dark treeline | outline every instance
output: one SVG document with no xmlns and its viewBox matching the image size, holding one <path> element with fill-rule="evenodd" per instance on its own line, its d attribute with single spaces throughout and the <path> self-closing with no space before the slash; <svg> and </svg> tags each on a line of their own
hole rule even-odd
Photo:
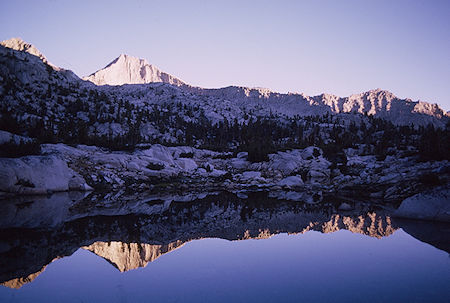
<svg viewBox="0 0 450 303">
<path fill-rule="evenodd" d="M 411 126 L 397 126 L 385 120 L 357 114 L 283 118 L 277 118 L 273 116 L 257 118 L 253 113 L 243 113 L 244 121 L 235 119 L 212 123 L 200 106 L 184 104 L 178 100 L 176 91 L 164 86 L 156 87 L 149 86 L 146 90 L 126 91 L 116 94 L 109 91 L 82 85 L 81 81 L 66 80 L 62 73 L 56 72 L 47 64 L 48 79 L 36 80 L 32 83 L 24 82 L 17 78 L 13 70 L 2 74 L 3 80 L 0 92 L 0 129 L 36 139 L 32 141 L 16 141 L 6 142 L 0 145 L 0 155 L 15 156 L 39 153 L 39 143 L 57 143 L 94 145 L 115 150 L 132 150 L 143 143 L 173 145 L 185 145 L 221 151 L 248 151 L 250 160 L 256 162 L 268 159 L 268 154 L 280 150 L 310 146 L 320 147 L 329 159 L 341 158 L 343 149 L 351 147 L 364 148 L 363 153 L 376 155 L 380 160 L 400 149 L 405 154 L 418 155 L 422 161 L 450 159 L 450 125 L 443 129 L 431 126 L 415 128 Z M 150 124 L 155 130 L 153 135 L 144 137 L 142 130 Z M 12 52 L 6 55 L 6 62 L 23 60 Z M 166 95 L 168 99 L 163 103 L 159 98 Z"/>
<path fill-rule="evenodd" d="M 375 154 L 381 160 L 399 150 L 419 155 L 422 161 L 450 159 L 450 149 L 449 126 L 444 130 L 432 126 L 415 128 L 411 126 L 397 126 L 388 121 L 370 116 L 361 116 L 353 122 L 349 119 L 333 115 L 286 118 L 282 120 L 273 118 L 251 118 L 240 124 L 237 119 L 230 121 L 226 119 L 217 123 L 211 123 L 201 108 L 176 103 L 163 107 L 155 105 L 140 109 L 121 100 L 116 107 L 106 107 L 99 102 L 96 110 L 87 114 L 85 119 L 78 118 L 77 113 L 86 110 L 88 105 L 84 102 L 77 102 L 59 119 L 44 119 L 22 121 L 15 117 L 13 113 L 3 111 L 0 123 L 0 129 L 34 138 L 40 143 L 57 143 L 94 145 L 115 150 L 132 150 L 140 143 L 175 145 L 187 145 L 219 151 L 249 151 L 249 160 L 255 162 L 268 160 L 268 154 L 281 150 L 314 146 L 322 148 L 326 157 L 332 160 L 339 158 L 343 153 L 343 149 L 363 145 L 365 154 Z M 143 139 L 140 132 L 141 125 L 146 122 L 151 122 L 160 133 L 174 133 L 175 141 L 165 141 L 159 137 Z M 126 131 L 119 135 L 112 132 L 99 134 L 91 129 L 95 122 L 104 123 L 120 123 Z M 17 155 L 39 152 L 35 147 L 22 143 L 15 147 L 11 142 L 0 147 L 3 155 L 12 155 L 15 148 L 22 151 Z M 94 98 L 101 98 L 97 94 Z"/>
</svg>

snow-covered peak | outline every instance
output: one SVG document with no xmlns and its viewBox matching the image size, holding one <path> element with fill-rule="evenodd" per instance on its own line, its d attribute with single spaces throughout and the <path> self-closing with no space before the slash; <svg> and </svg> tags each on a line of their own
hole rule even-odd
<svg viewBox="0 0 450 303">
<path fill-rule="evenodd" d="M 156 82 L 161 82 L 179 86 L 184 84 L 184 82 L 164 72 L 163 72 L 153 65 L 149 64 L 147 60 L 131 56 L 124 54 L 122 54 L 110 63 L 104 68 L 84 78 L 84 79 L 92 82 L 97 85 L 112 85 L 135 84 L 142 84 Z"/>
</svg>

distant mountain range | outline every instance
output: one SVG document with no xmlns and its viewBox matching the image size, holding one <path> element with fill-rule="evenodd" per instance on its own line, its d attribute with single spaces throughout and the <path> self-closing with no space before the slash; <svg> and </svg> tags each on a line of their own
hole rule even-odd
<svg viewBox="0 0 450 303">
<path fill-rule="evenodd" d="M 387 119 L 396 124 L 409 124 L 424 125 L 432 122 L 436 126 L 444 126 L 450 116 L 436 104 L 399 98 L 385 90 L 377 89 L 347 97 L 340 97 L 329 94 L 323 94 L 316 96 L 309 96 L 299 93 L 292 93 L 284 94 L 273 92 L 267 89 L 240 87 L 233 86 L 216 89 L 207 89 L 191 86 L 179 79 L 160 70 L 145 60 L 122 54 L 102 69 L 82 79 L 100 85 L 120 86 L 126 84 L 140 84 L 163 83 L 177 87 L 191 95 L 204 96 L 224 100 L 230 109 L 229 113 L 224 113 L 225 108 L 217 109 L 217 114 L 225 117 L 236 110 L 232 105 L 238 105 L 240 109 L 251 111 L 263 116 L 270 113 L 289 116 L 321 115 L 327 113 L 354 113 L 367 114 Z M 49 64 L 48 60 L 36 47 L 17 38 L 1 42 L 1 46 L 22 52 L 26 52 L 39 58 L 42 63 Z M 29 70 L 24 70 L 20 72 L 31 72 L 37 66 L 28 66 Z M 65 70 L 50 65 L 56 72 Z"/>
<path fill-rule="evenodd" d="M 388 91 L 377 89 L 347 97 L 340 97 L 329 94 L 323 94 L 311 97 L 306 95 L 293 93 L 285 94 L 276 93 L 264 88 L 252 88 L 232 86 L 218 89 L 205 89 L 188 85 L 181 80 L 162 71 L 145 60 L 122 54 L 104 68 L 82 79 L 90 81 L 97 85 L 111 85 L 138 84 L 160 82 L 180 86 L 194 93 L 221 98 L 240 101 L 249 100 L 253 101 L 264 100 L 272 111 L 288 114 L 301 114 L 306 113 L 311 114 L 315 113 L 320 114 L 330 111 L 336 113 L 354 112 L 378 116 L 388 119 L 398 124 L 418 123 L 423 124 L 429 122 L 428 115 L 440 119 L 450 116 L 437 105 L 419 101 L 413 101 L 409 99 L 400 99 Z"/>
</svg>

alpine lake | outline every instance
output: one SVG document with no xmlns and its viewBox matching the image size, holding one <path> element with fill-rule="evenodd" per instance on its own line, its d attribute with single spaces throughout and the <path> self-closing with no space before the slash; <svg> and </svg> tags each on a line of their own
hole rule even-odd
<svg viewBox="0 0 450 303">
<path fill-rule="evenodd" d="M 54 194 L 47 197 L 25 197 L 3 201 L 0 205 L 0 302 L 450 302 L 450 225 L 446 223 L 398 219 L 390 216 L 389 207 L 371 203 L 352 203 L 349 210 L 339 210 L 335 203 L 312 204 L 274 200 L 263 193 L 254 193 L 243 199 L 228 193 L 206 194 L 200 198 L 185 202 L 142 198 L 131 202 L 118 197 L 114 200 L 91 200 L 86 193 L 71 192 Z"/>
</svg>

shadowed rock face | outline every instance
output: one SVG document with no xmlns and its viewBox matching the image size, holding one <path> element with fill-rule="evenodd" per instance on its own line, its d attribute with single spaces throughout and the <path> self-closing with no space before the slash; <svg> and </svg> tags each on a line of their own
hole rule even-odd
<svg viewBox="0 0 450 303">
<path fill-rule="evenodd" d="M 376 208 L 372 205 L 358 205 L 353 211 L 338 212 L 332 204 L 314 206 L 298 203 L 281 202 L 268 199 L 248 199 L 244 201 L 229 195 L 220 195 L 185 203 L 173 203 L 153 214 L 133 215 L 123 215 L 119 202 L 117 215 L 97 215 L 91 216 L 71 200 L 57 202 L 70 204 L 66 217 L 62 214 L 57 223 L 48 225 L 45 221 L 41 226 L 35 224 L 27 228 L 0 224 L 0 280 L 4 286 L 18 288 L 34 279 L 55 259 L 70 255 L 80 248 L 88 250 L 102 257 L 122 272 L 145 266 L 162 255 L 182 246 L 185 242 L 205 238 L 220 238 L 230 240 L 265 239 L 280 233 L 305 233 L 312 230 L 327 233 L 338 231 L 343 229 L 373 237 L 380 238 L 391 235 L 400 227 L 393 223 L 387 213 Z M 27 216 L 35 217 L 31 205 Z"/>
</svg>

